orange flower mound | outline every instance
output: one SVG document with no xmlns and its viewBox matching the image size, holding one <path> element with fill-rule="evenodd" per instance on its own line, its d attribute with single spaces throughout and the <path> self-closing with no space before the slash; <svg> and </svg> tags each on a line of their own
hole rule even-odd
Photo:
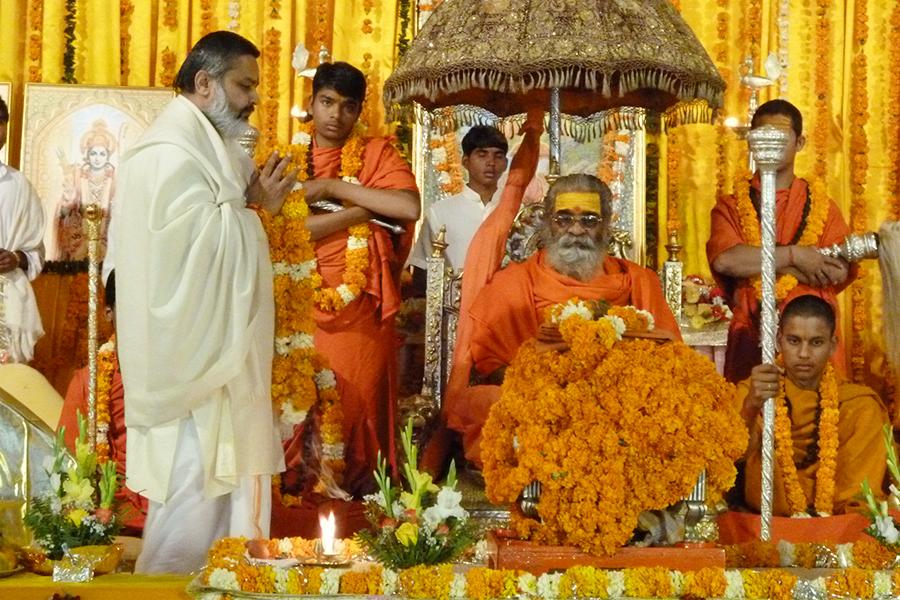
<svg viewBox="0 0 900 600">
<path fill-rule="evenodd" d="M 512 523 L 520 535 L 548 545 L 573 545 L 593 554 L 610 555 L 629 541 L 642 511 L 666 508 L 691 492 L 701 471 L 706 469 L 709 498 L 714 502 L 734 483 L 734 462 L 746 449 L 747 432 L 733 402 L 734 388 L 716 373 L 713 363 L 680 342 L 661 343 L 645 339 L 628 339 L 617 342 L 606 321 L 588 321 L 574 315 L 564 321 L 559 330 L 571 349 L 565 352 L 539 352 L 534 341 L 524 344 L 506 374 L 500 399 L 492 408 L 483 433 L 482 450 L 487 497 L 494 503 L 514 503 L 526 484 L 536 480 L 543 486 L 538 507 L 540 522 L 517 514 Z"/>
</svg>

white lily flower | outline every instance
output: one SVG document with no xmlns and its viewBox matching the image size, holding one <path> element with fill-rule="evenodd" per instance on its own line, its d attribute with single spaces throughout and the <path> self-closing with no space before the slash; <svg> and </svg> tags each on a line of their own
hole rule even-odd
<svg viewBox="0 0 900 600">
<path fill-rule="evenodd" d="M 306 68 L 309 62 L 310 53 L 301 42 L 295 48 L 292 57 L 291 65 L 294 70 L 299 72 Z"/>
<path fill-rule="evenodd" d="M 892 517 L 888 516 L 875 516 L 875 525 L 878 533 L 884 540 L 887 544 L 895 544 L 900 538 L 900 531 L 898 531 Z"/>
</svg>

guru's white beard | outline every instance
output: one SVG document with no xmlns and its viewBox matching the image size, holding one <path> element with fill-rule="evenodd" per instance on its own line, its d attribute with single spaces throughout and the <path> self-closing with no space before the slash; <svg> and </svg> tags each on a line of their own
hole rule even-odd
<svg viewBox="0 0 900 600">
<path fill-rule="evenodd" d="M 562 274 L 583 282 L 589 281 L 594 277 L 604 258 L 604 253 L 599 247 L 597 240 L 588 235 L 577 236 L 566 233 L 551 241 L 547 246 L 547 260 L 551 267 Z"/>
<path fill-rule="evenodd" d="M 228 139 L 236 139 L 244 133 L 249 126 L 248 122 L 244 119 L 230 107 L 224 90 L 218 81 L 213 81 L 213 98 L 211 106 L 205 110 L 202 111 L 223 138 Z"/>
</svg>

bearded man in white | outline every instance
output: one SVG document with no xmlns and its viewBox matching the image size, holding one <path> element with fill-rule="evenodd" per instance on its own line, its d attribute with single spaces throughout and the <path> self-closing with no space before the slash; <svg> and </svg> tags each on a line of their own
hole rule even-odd
<svg viewBox="0 0 900 600">
<path fill-rule="evenodd" d="M 30 284 L 41 272 L 44 260 L 44 217 L 40 200 L 32 186 L 22 173 L 0 162 L 0 276 L 3 280 L 3 327 L 7 328 L 8 339 L 0 350 L 0 362 L 28 362 L 32 360 L 35 343 L 44 333 L 34 293 Z M 9 117 L 8 107 L 0 97 L 0 150 L 6 144 Z"/>
<path fill-rule="evenodd" d="M 179 94 L 123 157 L 118 178 L 113 247 L 119 297 L 116 308 L 119 355 L 124 386 L 127 435 L 127 484 L 151 500 L 136 571 L 185 573 L 201 568 L 211 543 L 222 536 L 268 537 L 271 503 L 270 478 L 285 467 L 270 398 L 274 326 L 274 302 L 267 239 L 258 216 L 247 203 L 276 215 L 296 178 L 283 175 L 288 160 L 273 156 L 259 173 L 234 140 L 246 130 L 257 99 L 259 51 L 251 42 L 232 32 L 220 31 L 205 36 L 191 49 L 174 82 Z"/>
</svg>

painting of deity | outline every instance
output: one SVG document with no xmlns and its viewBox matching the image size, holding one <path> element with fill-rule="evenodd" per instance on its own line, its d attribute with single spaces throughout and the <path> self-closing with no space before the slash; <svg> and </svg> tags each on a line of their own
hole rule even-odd
<svg viewBox="0 0 900 600">
<path fill-rule="evenodd" d="M 45 239 L 46 260 L 63 262 L 82 261 L 87 257 L 87 240 L 84 230 L 85 208 L 92 203 L 98 205 L 102 211 L 101 236 L 101 258 L 104 253 L 113 199 L 115 195 L 115 177 L 121 154 L 132 145 L 172 97 L 172 90 L 166 89 L 37 84 L 27 84 L 25 90 L 25 102 L 21 167 L 34 186 L 43 203 L 46 224 Z"/>
</svg>

